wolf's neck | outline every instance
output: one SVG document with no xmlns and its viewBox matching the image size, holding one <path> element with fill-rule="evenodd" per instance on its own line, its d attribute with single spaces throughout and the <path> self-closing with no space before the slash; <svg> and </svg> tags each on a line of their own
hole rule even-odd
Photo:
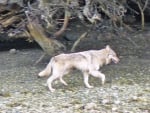
<svg viewBox="0 0 150 113">
<path fill-rule="evenodd" d="M 108 54 L 109 54 L 107 50 L 106 49 L 102 49 L 101 51 L 100 49 L 99 56 L 100 60 L 99 58 L 100 64 L 100 66 L 106 65 L 110 63 L 109 59 L 108 58 Z"/>
</svg>

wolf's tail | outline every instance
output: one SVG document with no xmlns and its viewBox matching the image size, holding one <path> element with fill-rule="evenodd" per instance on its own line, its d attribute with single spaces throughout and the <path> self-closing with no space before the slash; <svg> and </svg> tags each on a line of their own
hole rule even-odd
<svg viewBox="0 0 150 113">
<path fill-rule="evenodd" d="M 48 76 L 51 74 L 53 61 L 54 61 L 54 58 L 52 58 L 49 63 L 43 71 L 41 71 L 38 75 L 39 77 Z"/>
</svg>

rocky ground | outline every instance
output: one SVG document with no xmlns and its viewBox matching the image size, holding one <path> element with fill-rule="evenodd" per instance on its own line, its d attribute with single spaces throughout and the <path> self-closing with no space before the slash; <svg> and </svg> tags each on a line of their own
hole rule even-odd
<svg viewBox="0 0 150 113">
<path fill-rule="evenodd" d="M 53 93 L 49 92 L 48 88 L 45 85 L 47 78 L 38 78 L 37 74 L 45 67 L 49 60 L 49 58 L 45 58 L 43 61 L 36 65 L 34 65 L 36 61 L 43 53 L 40 49 L 29 49 L 17 50 L 17 52 L 9 51 L 1 51 L 0 54 L 0 113 L 150 113 L 150 56 L 150 48 L 149 43 L 150 34 L 138 35 L 139 38 L 135 37 L 136 38 L 135 42 L 140 46 L 135 49 L 135 44 L 128 42 L 129 43 L 119 42 L 118 46 L 117 44 L 111 44 L 119 54 L 121 60 L 119 64 L 113 64 L 106 66 L 102 68 L 102 72 L 106 74 L 106 84 L 103 86 L 100 85 L 100 80 L 92 77 L 90 79 L 90 84 L 96 86 L 92 89 L 85 88 L 83 83 L 83 79 L 80 72 L 76 71 L 64 77 L 65 81 L 70 85 L 67 87 L 56 81 L 54 84 L 56 91 Z M 106 44 L 109 41 L 105 41 Z M 113 43 L 115 42 L 113 39 Z"/>
</svg>

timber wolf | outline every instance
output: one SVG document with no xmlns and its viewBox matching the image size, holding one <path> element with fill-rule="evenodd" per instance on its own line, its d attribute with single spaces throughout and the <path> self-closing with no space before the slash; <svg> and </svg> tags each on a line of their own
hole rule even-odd
<svg viewBox="0 0 150 113">
<path fill-rule="evenodd" d="M 48 78 L 47 83 L 48 87 L 51 92 L 55 91 L 54 87 L 53 89 L 52 86 L 52 82 L 57 79 L 59 79 L 61 83 L 62 83 L 67 86 L 68 84 L 63 80 L 63 76 L 68 73 L 71 69 L 75 68 L 79 70 L 83 73 L 84 81 L 85 86 L 88 88 L 92 88 L 94 87 L 90 85 L 88 81 L 89 77 L 89 75 L 91 75 L 95 77 L 100 78 L 102 82 L 103 85 L 105 81 L 105 75 L 99 71 L 99 68 L 112 62 L 111 61 L 115 62 L 113 63 L 117 63 L 119 62 L 119 58 L 117 56 L 114 50 L 111 49 L 109 45 L 107 45 L 104 49 L 98 50 L 90 50 L 81 52 L 66 54 L 62 54 L 52 57 L 49 63 L 44 70 L 39 73 L 38 75 L 39 77 L 48 76 L 51 74 L 52 75 Z"/>
</svg>

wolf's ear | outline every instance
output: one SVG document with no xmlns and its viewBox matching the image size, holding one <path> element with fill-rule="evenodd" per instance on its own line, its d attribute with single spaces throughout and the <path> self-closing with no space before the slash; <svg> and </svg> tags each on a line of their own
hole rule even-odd
<svg viewBox="0 0 150 113">
<path fill-rule="evenodd" d="M 110 46 L 108 45 L 106 45 L 106 50 L 110 51 L 108 50 L 110 50 Z"/>
</svg>

